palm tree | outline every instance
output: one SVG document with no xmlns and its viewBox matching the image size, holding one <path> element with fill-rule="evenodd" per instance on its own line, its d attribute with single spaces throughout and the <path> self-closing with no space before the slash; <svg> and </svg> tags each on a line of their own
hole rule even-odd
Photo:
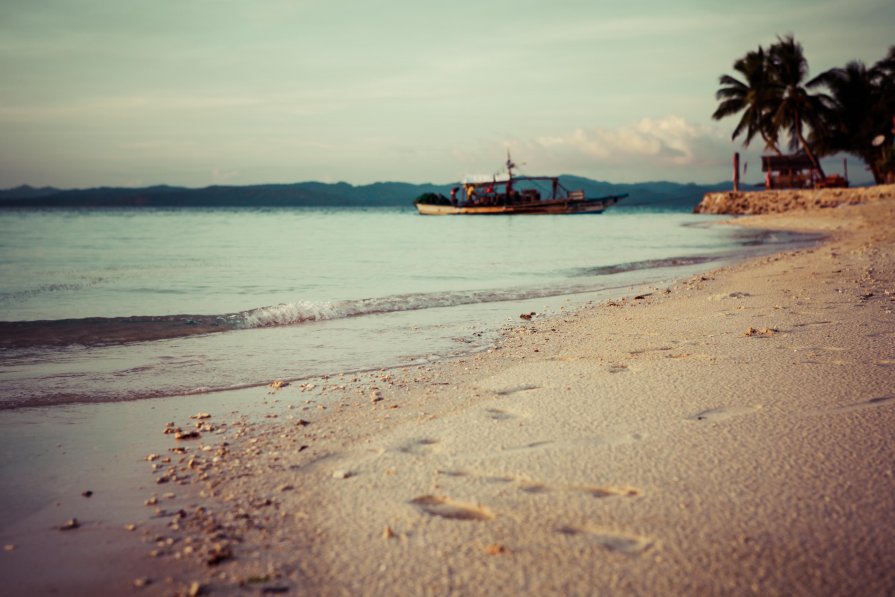
<svg viewBox="0 0 895 597">
<path fill-rule="evenodd" d="M 877 184 L 884 182 L 887 176 L 895 173 L 895 152 L 892 147 L 895 134 L 895 46 L 894 45 L 886 57 L 869 69 L 860 61 L 849 62 L 845 67 L 831 69 L 817 77 L 817 81 L 829 89 L 832 99 L 832 109 L 829 113 L 825 127 L 814 129 L 811 141 L 824 153 L 847 152 L 859 158 L 866 163 Z"/>
<path fill-rule="evenodd" d="M 891 46 L 886 57 L 879 61 L 872 69 L 872 77 L 878 93 L 878 100 L 875 106 L 877 117 L 882 125 L 879 132 L 883 135 L 882 154 L 877 163 L 880 172 L 881 182 L 895 182 L 895 46 Z"/>
<path fill-rule="evenodd" d="M 789 132 L 791 149 L 801 148 L 805 153 L 821 176 L 826 176 L 816 156 L 806 138 L 806 128 L 816 130 L 823 128 L 832 101 L 825 93 L 812 94 L 809 90 L 821 85 L 823 81 L 818 78 L 805 82 L 808 72 L 808 65 L 801 45 L 790 35 L 783 38 L 778 37 L 778 42 L 771 46 L 768 53 L 768 68 L 770 75 L 769 105 L 773 130 L 777 131 L 784 129 Z"/>
<path fill-rule="evenodd" d="M 767 59 L 763 48 L 759 47 L 756 51 L 750 51 L 743 57 L 734 62 L 733 69 L 743 76 L 743 81 L 729 75 L 722 75 L 719 80 L 721 86 L 716 93 L 716 98 L 721 103 L 711 117 L 717 120 L 743 112 L 740 120 L 732 134 L 731 139 L 735 139 L 745 132 L 744 147 L 748 146 L 756 134 L 761 135 L 766 147 L 781 155 L 777 142 L 777 132 L 772 128 L 768 104 L 769 76 L 767 68 Z"/>
<path fill-rule="evenodd" d="M 876 74 L 861 61 L 851 61 L 844 67 L 831 69 L 818 76 L 817 80 L 829 89 L 832 97 L 832 109 L 823 128 L 816 128 L 813 132 L 812 139 L 822 153 L 829 154 L 841 151 L 855 155 L 867 164 L 876 182 L 880 183 L 882 179 L 879 163 L 880 149 L 873 145 L 873 141 L 881 132 L 881 125 L 885 124 L 876 108 L 881 99 L 878 87 L 875 83 Z"/>
</svg>

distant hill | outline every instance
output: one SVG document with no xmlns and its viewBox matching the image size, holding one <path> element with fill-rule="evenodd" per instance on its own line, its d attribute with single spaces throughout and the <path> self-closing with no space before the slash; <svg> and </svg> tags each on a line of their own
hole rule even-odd
<svg viewBox="0 0 895 597">
<path fill-rule="evenodd" d="M 0 190 L 0 200 L 7 199 L 25 199 L 49 196 L 60 192 L 60 190 L 52 187 L 35 188 L 27 185 L 21 185 L 21 186 L 6 190 Z"/>
<path fill-rule="evenodd" d="M 346 183 L 300 182 L 302 183 L 240 186 L 212 186 L 196 189 L 182 187 L 158 186 L 139 188 L 123 188 L 105 187 L 76 190 L 62 190 L 49 187 L 38 189 L 26 185 L 0 192 L 0 208 L 175 208 L 179 207 L 208 208 L 262 207 L 269 208 L 296 207 L 410 207 L 414 199 L 424 193 L 449 193 L 452 185 L 420 184 L 385 182 L 356 186 Z M 710 185 L 683 184 L 668 182 L 651 182 L 627 184 L 608 183 L 564 174 L 559 180 L 566 188 L 584 190 L 588 197 L 622 194 L 630 195 L 618 206 L 629 208 L 692 210 L 707 192 L 728 189 L 729 183 Z"/>
</svg>

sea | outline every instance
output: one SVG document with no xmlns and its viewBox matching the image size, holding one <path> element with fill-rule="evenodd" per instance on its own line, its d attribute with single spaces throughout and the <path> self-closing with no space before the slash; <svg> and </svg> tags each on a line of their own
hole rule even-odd
<svg viewBox="0 0 895 597">
<path fill-rule="evenodd" d="M 814 238 L 717 224 L 723 217 L 617 208 L 600 215 L 424 217 L 404 208 L 348 209 L 242 209 L 8 210 L 0 212 L 0 409 L 172 397 L 265 385 L 277 379 L 293 382 L 314 377 L 428 363 L 487 349 L 507 326 L 526 325 L 520 314 L 555 318 L 587 305 L 636 293 L 660 291 L 678 280 L 740 259 L 814 242 Z"/>
</svg>

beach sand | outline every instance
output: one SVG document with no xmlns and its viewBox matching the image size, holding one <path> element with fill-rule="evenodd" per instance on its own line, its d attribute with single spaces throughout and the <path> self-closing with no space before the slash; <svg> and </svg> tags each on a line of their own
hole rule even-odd
<svg viewBox="0 0 895 597">
<path fill-rule="evenodd" d="M 728 594 L 797 595 L 892 594 L 895 590 L 895 300 L 895 199 L 877 199 L 858 205 L 755 217 L 735 224 L 829 234 L 824 245 L 734 265 L 678 283 L 555 317 L 534 317 L 509 330 L 492 350 L 448 362 L 207 396 L 130 407 L 141 424 L 109 470 L 139 471 L 143 482 L 120 481 L 118 496 L 129 505 L 93 516 L 102 523 L 65 532 L 65 538 L 95 533 L 69 549 L 88 552 L 81 570 L 93 572 L 74 592 L 130 590 L 135 577 L 145 594 L 242 594 L 246 591 L 304 594 L 490 594 Z M 52 583 L 22 577 L 27 545 L 0 555 L 7 587 L 42 592 L 68 586 L 63 575 Z M 47 546 L 63 531 L 44 528 L 50 519 L 44 508 L 40 524 L 19 522 L 17 541 Z M 88 555 L 98 536 L 121 547 L 122 563 L 113 570 Z M 162 432 L 167 419 L 186 429 L 210 424 L 198 439 L 177 441 Z M 138 533 L 120 530 L 124 519 L 140 523 Z M 151 451 L 173 460 L 140 462 Z M 50 422 L 35 423 L 33 434 L 43 437 Z M 59 523 L 77 509 L 57 509 Z M 94 407 L 108 414 L 121 405 Z M 142 505 L 153 494 L 162 504 Z M 202 409 L 209 419 L 189 419 Z"/>
</svg>

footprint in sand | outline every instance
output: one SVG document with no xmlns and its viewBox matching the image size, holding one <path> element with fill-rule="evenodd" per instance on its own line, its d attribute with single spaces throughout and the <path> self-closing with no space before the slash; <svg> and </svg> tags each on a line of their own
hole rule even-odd
<svg viewBox="0 0 895 597">
<path fill-rule="evenodd" d="M 630 444 L 638 442 L 642 440 L 643 436 L 637 433 L 628 433 L 624 434 L 584 437 L 562 441 L 555 441 L 549 440 L 537 441 L 517 446 L 505 447 L 504 451 L 512 452 L 551 449 L 561 449 L 591 447 L 608 446 Z"/>
<path fill-rule="evenodd" d="M 895 402 L 895 395 L 889 395 L 874 398 L 864 401 L 830 409 L 818 411 L 814 411 L 810 414 L 842 413 L 862 410 L 884 406 Z"/>
<path fill-rule="evenodd" d="M 516 415 L 503 410 L 491 408 L 487 408 L 484 412 L 487 417 L 493 420 L 497 421 L 501 421 L 516 418 Z"/>
<path fill-rule="evenodd" d="M 409 502 L 423 512 L 429 515 L 452 520 L 465 520 L 482 521 L 495 519 L 493 513 L 486 508 L 472 504 L 455 501 L 443 496 L 424 495 L 413 499 Z"/>
<path fill-rule="evenodd" d="M 427 438 L 422 438 L 396 448 L 401 452 L 409 454 L 422 455 L 431 453 L 435 450 L 435 446 L 439 443 L 439 439 Z"/>
<path fill-rule="evenodd" d="M 637 488 L 626 486 L 579 486 L 575 487 L 570 487 L 569 490 L 584 493 L 598 499 L 613 497 L 638 497 L 642 494 Z"/>
<path fill-rule="evenodd" d="M 557 442 L 550 441 L 548 440 L 546 441 L 539 441 L 533 442 L 526 444 L 505 448 L 506 451 L 510 451 L 514 452 L 519 451 L 526 451 L 543 448 L 549 446 L 553 445 Z"/>
<path fill-rule="evenodd" d="M 599 529 L 572 527 L 574 526 L 564 526 L 555 529 L 556 532 L 566 536 L 577 537 L 581 537 L 598 543 L 608 551 L 632 555 L 640 553 L 649 548 L 654 542 L 643 537 L 633 535 L 609 533 Z"/>
<path fill-rule="evenodd" d="M 716 421 L 723 420 L 757 412 L 762 408 L 759 404 L 752 406 L 726 406 L 718 407 L 702 411 L 686 418 L 689 420 L 700 421 Z"/>
<path fill-rule="evenodd" d="M 535 390 L 540 388 L 540 386 L 528 384 L 521 384 L 523 385 L 512 386 L 504 388 L 494 390 L 494 393 L 499 396 L 506 396 L 517 393 L 522 392 Z"/>
<path fill-rule="evenodd" d="M 816 326 L 833 324 L 833 321 L 829 321 L 823 320 L 825 321 L 815 321 L 805 322 L 793 324 L 793 328 Z"/>
<path fill-rule="evenodd" d="M 642 491 L 632 486 L 592 485 L 582 485 L 550 486 L 529 478 L 520 476 L 495 475 L 483 473 L 470 473 L 462 471 L 439 470 L 438 474 L 453 478 L 464 478 L 477 479 L 486 483 L 497 484 L 515 483 L 519 491 L 530 494 L 544 494 L 554 492 L 568 492 L 581 493 L 599 499 L 614 497 L 641 497 Z"/>
</svg>

